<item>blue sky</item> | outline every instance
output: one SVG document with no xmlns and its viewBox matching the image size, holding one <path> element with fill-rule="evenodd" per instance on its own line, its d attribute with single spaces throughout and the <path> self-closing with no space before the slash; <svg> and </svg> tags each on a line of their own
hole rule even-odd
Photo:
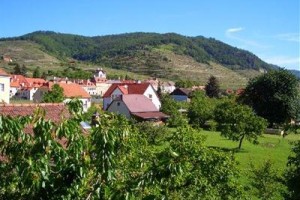
<svg viewBox="0 0 300 200">
<path fill-rule="evenodd" d="M 0 30 L 0 37 L 9 37 L 18 36 L 38 30 L 47 30 L 64 33 L 69 33 L 90 36 L 136 32 L 155 32 L 162 33 L 173 32 L 188 36 L 202 36 L 215 38 L 233 46 L 247 50 L 252 52 L 265 61 L 289 69 L 300 69 L 300 39 L 299 32 L 300 9 L 299 0 L 184 0 L 153 0 L 149 1 L 143 0 L 51 0 L 1 0 L 0 17 L 1 21 Z"/>
</svg>

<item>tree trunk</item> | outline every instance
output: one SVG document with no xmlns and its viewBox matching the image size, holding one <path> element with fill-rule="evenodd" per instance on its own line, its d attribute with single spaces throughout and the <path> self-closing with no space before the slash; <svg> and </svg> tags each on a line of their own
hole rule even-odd
<svg viewBox="0 0 300 200">
<path fill-rule="evenodd" d="M 239 147 L 237 148 L 241 149 L 242 143 L 245 135 L 242 135 L 242 136 L 239 143 Z"/>
</svg>

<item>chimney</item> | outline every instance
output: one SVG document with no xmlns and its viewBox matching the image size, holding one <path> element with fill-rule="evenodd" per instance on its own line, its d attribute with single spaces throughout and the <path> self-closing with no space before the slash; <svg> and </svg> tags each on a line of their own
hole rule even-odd
<svg viewBox="0 0 300 200">
<path fill-rule="evenodd" d="M 97 126 L 99 123 L 99 118 L 100 114 L 97 112 L 96 112 L 92 115 L 91 124 L 93 126 Z"/>
</svg>

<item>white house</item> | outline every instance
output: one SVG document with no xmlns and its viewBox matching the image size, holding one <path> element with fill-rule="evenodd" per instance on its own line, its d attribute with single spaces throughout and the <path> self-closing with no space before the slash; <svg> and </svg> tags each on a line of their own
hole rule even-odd
<svg viewBox="0 0 300 200">
<path fill-rule="evenodd" d="M 11 86 L 10 93 L 10 98 L 14 97 L 20 99 L 22 99 L 33 100 L 33 96 L 39 87 L 43 86 L 44 82 L 45 83 L 47 82 L 43 79 L 39 78 L 28 78 L 21 75 L 11 75 L 10 78 L 10 88 Z"/>
<path fill-rule="evenodd" d="M 161 106 L 161 103 L 157 94 L 154 89 L 151 85 L 150 83 L 119 83 L 115 84 L 112 84 L 111 86 L 103 96 L 103 109 L 106 110 L 107 108 L 114 99 L 118 98 L 123 95 L 128 94 L 139 94 L 143 95 L 152 101 L 156 108 L 159 110 Z"/>
<path fill-rule="evenodd" d="M 158 110 L 154 104 L 150 99 L 145 96 L 141 94 L 124 94 L 113 100 L 111 104 L 108 106 L 107 111 L 116 113 L 117 114 L 121 114 L 125 116 L 127 118 L 133 118 L 142 121 L 163 121 L 168 118 L 168 116 Z"/>
<path fill-rule="evenodd" d="M 10 77 L 4 70 L 0 69 L 0 103 L 4 103 L 2 102 L 9 104 L 10 96 Z"/>
</svg>

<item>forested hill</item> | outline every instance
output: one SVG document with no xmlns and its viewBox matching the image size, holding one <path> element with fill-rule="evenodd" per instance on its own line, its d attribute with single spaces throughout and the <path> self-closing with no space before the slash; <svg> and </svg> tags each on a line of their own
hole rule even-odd
<svg viewBox="0 0 300 200">
<path fill-rule="evenodd" d="M 250 52 L 236 48 L 214 39 L 200 36 L 196 37 L 187 37 L 172 33 L 163 34 L 151 33 L 134 33 L 115 35 L 91 37 L 87 37 L 76 35 L 58 33 L 47 31 L 38 31 L 16 38 L 10 38 L 5 40 L 19 39 L 24 40 L 31 40 L 41 45 L 48 52 L 60 58 L 71 57 L 78 60 L 95 62 L 98 63 L 105 63 L 110 58 L 117 56 L 133 56 L 139 51 L 145 51 L 167 45 L 167 48 L 177 54 L 190 56 L 200 63 L 207 63 L 211 61 L 218 63 L 229 68 L 238 69 L 264 69 L 268 70 L 274 67 L 266 63 Z"/>
<path fill-rule="evenodd" d="M 41 50 L 53 59 L 57 59 L 63 61 L 73 59 L 99 66 L 116 70 L 120 70 L 144 75 L 170 79 L 170 80 L 187 79 L 196 80 L 205 83 L 210 75 L 215 75 L 222 81 L 228 85 L 245 85 L 248 79 L 264 71 L 276 68 L 277 67 L 266 63 L 250 52 L 233 47 L 215 39 L 200 36 L 196 37 L 188 37 L 173 33 L 160 34 L 156 33 L 130 33 L 115 35 L 88 37 L 77 35 L 57 33 L 49 31 L 38 31 L 18 37 L 0 39 L 0 53 L 4 54 L 11 52 L 16 58 L 16 60 L 22 62 L 22 58 L 18 58 L 18 51 L 23 48 L 23 52 L 27 55 L 25 64 L 36 59 L 29 56 L 30 49 L 25 49 L 24 47 L 30 46 L 36 48 L 31 51 L 36 52 Z M 48 68 L 53 62 L 48 65 L 42 60 Z M 18 44 L 23 46 L 18 48 Z M 12 49 L 17 50 L 12 53 Z"/>
</svg>

